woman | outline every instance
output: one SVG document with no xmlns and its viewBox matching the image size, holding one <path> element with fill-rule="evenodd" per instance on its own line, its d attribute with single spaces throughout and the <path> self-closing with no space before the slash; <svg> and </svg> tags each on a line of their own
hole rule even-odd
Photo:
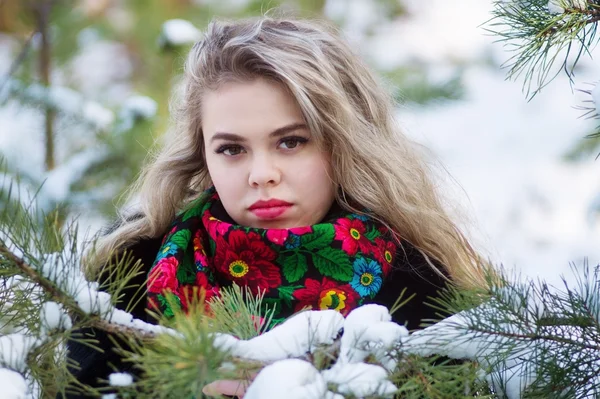
<svg viewBox="0 0 600 399">
<path fill-rule="evenodd" d="M 483 285 L 483 263 L 445 211 L 418 147 L 403 135 L 393 117 L 394 103 L 369 70 L 332 27 L 319 22 L 265 17 L 233 22 L 211 22 L 203 39 L 193 47 L 186 61 L 182 99 L 175 114 L 175 128 L 156 158 L 148 165 L 131 192 L 137 203 L 135 215 L 123 216 L 119 226 L 100 239 L 95 255 L 89 263 L 90 271 L 98 273 L 114 254 L 127 251 L 142 262 L 145 274 L 133 283 L 147 286 L 147 300 L 133 310 L 134 316 L 145 319 L 145 306 L 169 314 L 173 311 L 165 301 L 167 291 L 177 295 L 177 306 L 185 309 L 192 296 L 202 292 L 208 299 L 219 294 L 220 288 L 235 283 L 263 293 L 276 308 L 275 323 L 302 309 L 336 309 L 344 314 L 367 301 L 392 306 L 404 288 L 413 299 L 393 315 L 395 321 L 415 329 L 423 319 L 435 319 L 435 312 L 424 303 L 449 281 L 463 287 Z M 91 355 L 87 349 L 71 344 L 71 356 L 82 363 L 77 378 L 91 385 L 111 371 L 106 364 L 121 366 L 105 335 L 98 335 L 105 353 Z"/>
</svg>

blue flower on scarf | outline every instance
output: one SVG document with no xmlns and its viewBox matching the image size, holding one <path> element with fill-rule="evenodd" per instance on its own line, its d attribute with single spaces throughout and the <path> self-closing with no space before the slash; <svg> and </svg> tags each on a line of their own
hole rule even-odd
<svg viewBox="0 0 600 399">
<path fill-rule="evenodd" d="M 172 243 L 170 243 L 162 248 L 159 252 L 157 256 L 157 261 L 168 256 L 172 256 L 175 255 L 178 250 L 178 246 Z"/>
<path fill-rule="evenodd" d="M 293 234 L 289 234 L 285 244 L 286 249 L 294 249 L 299 247 L 301 243 L 300 236 Z"/>
<path fill-rule="evenodd" d="M 361 221 L 365 222 L 370 219 L 365 215 L 356 214 L 352 214 L 351 216 Z"/>
<path fill-rule="evenodd" d="M 350 284 L 357 293 L 362 297 L 367 297 L 365 296 L 373 297 L 380 289 L 383 282 L 382 271 L 381 266 L 376 261 L 359 257 L 353 262 L 353 271 L 354 273 L 353 278 Z"/>
</svg>

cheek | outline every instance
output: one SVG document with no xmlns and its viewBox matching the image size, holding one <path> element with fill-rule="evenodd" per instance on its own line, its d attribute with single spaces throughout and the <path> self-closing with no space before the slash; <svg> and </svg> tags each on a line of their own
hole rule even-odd
<svg viewBox="0 0 600 399">
<path fill-rule="evenodd" d="M 206 157 L 207 168 L 212 182 L 219 193 L 222 199 L 235 195 L 235 191 L 240 188 L 240 179 L 243 175 L 236 170 L 236 168 L 223 162 L 214 155 L 210 155 Z"/>
<path fill-rule="evenodd" d="M 335 190 L 333 182 L 331 169 L 328 162 L 320 158 L 302 165 L 298 165 L 295 169 L 292 175 L 297 185 L 305 189 L 310 188 L 307 192 L 308 196 L 314 197 L 316 191 L 320 195 L 316 195 L 325 199 L 332 197 Z"/>
</svg>

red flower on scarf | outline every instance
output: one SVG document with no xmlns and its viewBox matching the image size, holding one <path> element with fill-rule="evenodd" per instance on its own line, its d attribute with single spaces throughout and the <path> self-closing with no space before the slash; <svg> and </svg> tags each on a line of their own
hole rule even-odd
<svg viewBox="0 0 600 399">
<path fill-rule="evenodd" d="M 339 311 L 344 316 L 357 306 L 359 296 L 353 288 L 348 284 L 341 284 L 324 277 L 322 282 L 310 278 L 306 279 L 304 288 L 301 288 L 293 292 L 294 298 L 298 300 L 295 310 L 296 312 L 305 309 L 323 310 L 330 309 Z"/>
<path fill-rule="evenodd" d="M 181 287 L 177 294 L 180 300 L 183 311 L 188 311 L 190 306 L 194 301 L 199 302 L 203 295 L 207 313 L 210 309 L 209 302 L 213 297 L 220 295 L 217 287 L 211 285 L 206 274 L 203 272 L 197 272 L 196 277 L 195 286 L 188 285 Z"/>
<path fill-rule="evenodd" d="M 195 263 L 197 267 L 208 267 L 208 262 L 207 255 L 203 244 L 201 239 L 202 235 L 201 231 L 199 229 L 195 234 L 193 239 L 194 259 Z"/>
<path fill-rule="evenodd" d="M 381 265 L 384 276 L 387 276 L 393 264 L 396 254 L 396 245 L 391 241 L 387 241 L 381 238 L 376 238 L 375 243 L 376 247 L 374 248 L 373 253 L 376 259 Z"/>
<path fill-rule="evenodd" d="M 312 229 L 309 225 L 304 227 L 300 227 L 288 229 L 268 229 L 266 235 L 267 238 L 272 242 L 280 245 L 284 243 L 287 239 L 290 233 L 297 235 L 307 234 L 312 232 Z"/>
<path fill-rule="evenodd" d="M 342 249 L 351 256 L 355 256 L 359 249 L 364 253 L 370 252 L 372 247 L 368 239 L 364 236 L 366 229 L 363 223 L 358 219 L 349 220 L 351 219 L 340 218 L 336 221 L 335 228 L 335 240 L 339 240 L 342 241 Z"/>
<path fill-rule="evenodd" d="M 162 293 L 167 289 L 175 293 L 179 285 L 176 275 L 178 266 L 179 263 L 175 257 L 171 256 L 160 259 L 159 261 L 151 271 L 148 280 L 148 291 L 154 293 Z"/>
<path fill-rule="evenodd" d="M 231 226 L 231 224 L 222 221 L 212 216 L 208 213 L 206 213 L 204 219 L 204 223 L 209 235 L 212 239 L 216 241 L 218 236 L 223 236 Z"/>
<path fill-rule="evenodd" d="M 219 296 L 219 292 L 218 287 L 211 285 L 205 272 L 198 272 L 196 275 L 196 286 L 204 290 L 205 301 L 208 301 L 214 297 Z"/>
<path fill-rule="evenodd" d="M 277 258 L 277 253 L 264 243 L 259 234 L 252 232 L 246 233 L 240 230 L 234 230 L 229 233 L 228 242 L 221 237 L 218 238 L 214 260 L 215 267 L 224 276 L 242 286 L 248 286 L 252 293 L 256 294 L 260 290 L 267 290 L 277 287 L 281 284 L 281 277 L 279 268 L 272 262 Z"/>
</svg>

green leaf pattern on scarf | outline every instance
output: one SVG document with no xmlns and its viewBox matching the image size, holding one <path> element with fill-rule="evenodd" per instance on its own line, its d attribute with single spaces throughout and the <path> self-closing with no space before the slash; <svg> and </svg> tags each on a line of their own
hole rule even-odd
<svg viewBox="0 0 600 399">
<path fill-rule="evenodd" d="M 292 283 L 296 282 L 301 279 L 308 269 L 306 257 L 298 251 L 295 251 L 288 255 L 284 257 L 283 266 L 283 273 L 288 282 Z"/>
</svg>

